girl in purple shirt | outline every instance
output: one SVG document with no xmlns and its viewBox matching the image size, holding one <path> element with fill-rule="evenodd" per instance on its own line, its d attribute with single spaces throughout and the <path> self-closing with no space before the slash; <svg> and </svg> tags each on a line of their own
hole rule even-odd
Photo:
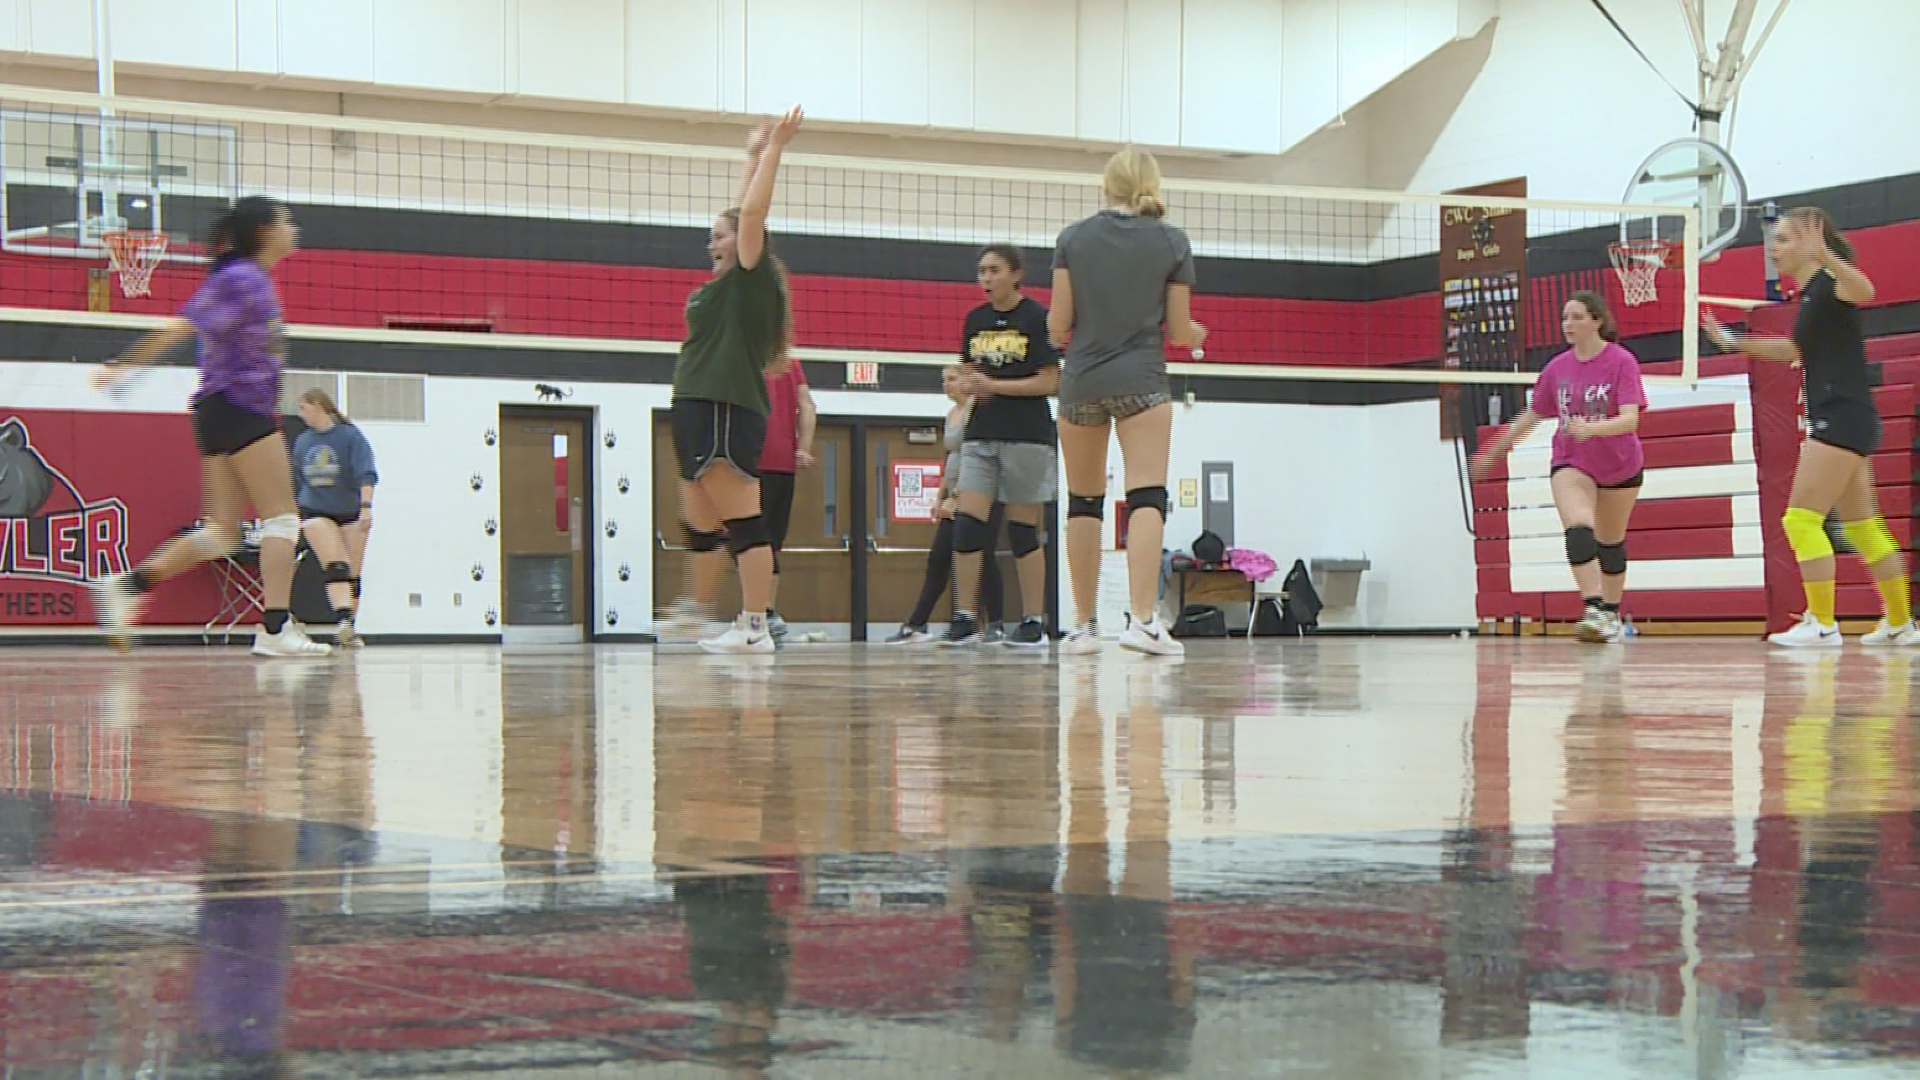
<svg viewBox="0 0 1920 1080">
<path fill-rule="evenodd" d="M 1588 610 L 1575 631 L 1583 641 L 1613 643 L 1625 637 L 1620 612 L 1627 562 L 1625 535 L 1643 478 L 1643 452 L 1637 429 L 1646 398 L 1636 357 L 1617 342 L 1617 328 L 1605 300 L 1596 293 L 1581 290 L 1563 308 L 1563 333 L 1570 348 L 1551 359 L 1536 383 L 1528 406 L 1477 455 L 1472 469 L 1478 478 L 1547 417 L 1558 418 L 1551 460 L 1551 489 L 1565 533 L 1566 554 Z"/>
<path fill-rule="evenodd" d="M 243 550 L 242 526 L 249 503 L 261 521 L 261 565 L 265 611 L 252 651 L 259 656 L 326 656 L 329 646 L 311 641 L 289 612 L 295 550 L 300 533 L 289 455 L 280 420 L 284 346 L 284 313 L 271 270 L 298 247 L 298 229 L 287 206 L 269 199 L 254 196 L 241 200 L 215 220 L 209 246 L 215 255 L 212 275 L 190 304 L 185 317 L 143 339 L 109 367 L 148 367 L 198 340 L 200 383 L 191 403 L 209 496 L 204 525 L 168 544 L 140 568 L 96 583 L 96 600 L 102 624 L 115 645 L 130 646 L 146 597 L 159 583 L 202 564 Z M 117 391 L 124 383 L 110 370 L 103 384 Z"/>
</svg>

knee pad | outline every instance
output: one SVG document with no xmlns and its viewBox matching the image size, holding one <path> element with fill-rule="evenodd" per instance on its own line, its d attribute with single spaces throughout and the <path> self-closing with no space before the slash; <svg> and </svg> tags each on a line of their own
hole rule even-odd
<svg viewBox="0 0 1920 1080">
<path fill-rule="evenodd" d="M 725 522 L 728 535 L 727 540 L 727 547 L 730 553 L 736 557 L 757 547 L 771 547 L 771 541 L 763 517 L 756 515 L 748 518 L 730 519 Z"/>
<path fill-rule="evenodd" d="M 1104 495 L 1088 496 L 1070 495 L 1068 501 L 1068 518 L 1082 517 L 1100 520 L 1104 518 L 1105 500 Z"/>
<path fill-rule="evenodd" d="M 1850 551 L 1857 556 L 1862 563 L 1870 565 L 1879 561 L 1896 550 L 1896 543 L 1880 519 L 1875 518 L 1861 521 L 1841 522 L 1838 527 L 1840 535 Z"/>
<path fill-rule="evenodd" d="M 349 564 L 342 562 L 333 562 L 325 565 L 323 569 L 323 581 L 328 584 L 341 583 L 348 583 L 352 581 L 351 570 Z"/>
<path fill-rule="evenodd" d="M 360 576 L 350 577 L 349 581 L 353 598 L 357 601 L 361 598 L 362 586 Z"/>
<path fill-rule="evenodd" d="M 689 550 L 703 553 L 717 550 L 724 544 L 724 537 L 718 532 L 701 532 L 683 521 L 682 526 L 685 543 Z"/>
<path fill-rule="evenodd" d="M 1039 549 L 1041 544 L 1037 525 L 1010 522 L 1007 526 L 1010 549 L 1015 558 L 1024 557 Z"/>
<path fill-rule="evenodd" d="M 1833 551 L 1832 543 L 1826 532 L 1823 516 L 1811 510 L 1792 506 L 1783 515 L 1782 526 L 1791 549 L 1797 561 L 1805 562 L 1831 556 Z"/>
<path fill-rule="evenodd" d="M 984 550 L 992 538 L 992 531 L 988 523 L 962 511 L 956 514 L 953 544 L 956 553 L 965 554 L 977 554 Z"/>
<path fill-rule="evenodd" d="M 1620 575 L 1625 573 L 1628 565 L 1628 560 L 1625 543 L 1616 544 L 1602 544 L 1598 546 L 1598 559 L 1602 573 L 1608 575 Z"/>
<path fill-rule="evenodd" d="M 1600 550 L 1594 530 L 1590 526 L 1580 525 L 1568 528 L 1565 532 L 1565 547 L 1567 559 L 1570 565 L 1577 567 L 1593 561 L 1599 557 Z"/>
<path fill-rule="evenodd" d="M 301 531 L 299 518 L 293 514 L 282 514 L 264 520 L 261 524 L 260 535 L 263 540 L 281 540 L 296 544 L 300 541 Z"/>
<path fill-rule="evenodd" d="M 1138 510 L 1152 509 L 1158 513 L 1164 523 L 1169 511 L 1169 499 L 1167 489 L 1163 486 L 1136 488 L 1127 492 L 1126 499 L 1129 515 Z"/>
</svg>

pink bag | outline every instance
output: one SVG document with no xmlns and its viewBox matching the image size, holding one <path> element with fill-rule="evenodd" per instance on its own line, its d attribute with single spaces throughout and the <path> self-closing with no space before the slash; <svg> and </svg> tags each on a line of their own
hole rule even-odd
<svg viewBox="0 0 1920 1080">
<path fill-rule="evenodd" d="M 1255 583 L 1266 581 L 1277 573 L 1277 564 L 1264 553 L 1247 549 L 1231 548 L 1227 551 L 1227 564 Z"/>
</svg>

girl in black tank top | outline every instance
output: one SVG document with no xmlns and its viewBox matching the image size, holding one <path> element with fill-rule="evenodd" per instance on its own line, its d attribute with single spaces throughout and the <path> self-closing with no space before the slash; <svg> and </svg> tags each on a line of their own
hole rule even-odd
<svg viewBox="0 0 1920 1080">
<path fill-rule="evenodd" d="M 1871 456 L 1879 444 L 1879 421 L 1872 398 L 1858 305 L 1873 300 L 1874 284 L 1855 266 L 1852 248 L 1823 211 L 1809 207 L 1790 211 L 1778 221 L 1767 245 L 1778 267 L 1799 285 L 1798 311 L 1790 336 L 1729 332 L 1709 315 L 1702 315 L 1708 334 L 1724 348 L 1737 349 L 1759 359 L 1799 363 L 1802 369 L 1807 438 L 1803 443 L 1782 528 L 1798 562 L 1807 598 L 1807 612 L 1797 624 L 1768 638 L 1784 647 L 1838 647 L 1841 641 L 1836 619 L 1834 548 L 1824 525 L 1830 512 L 1839 519 L 1838 531 L 1848 549 L 1866 565 L 1884 603 L 1882 624 L 1863 638 L 1863 644 L 1901 646 L 1920 644 L 1920 632 L 1913 623 L 1904 559 L 1880 518 L 1875 501 Z"/>
</svg>

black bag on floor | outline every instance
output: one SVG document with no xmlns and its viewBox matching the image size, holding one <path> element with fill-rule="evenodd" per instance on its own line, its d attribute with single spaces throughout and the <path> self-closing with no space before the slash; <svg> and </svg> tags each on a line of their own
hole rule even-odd
<svg viewBox="0 0 1920 1080">
<path fill-rule="evenodd" d="M 1188 605 L 1168 631 L 1176 638 L 1222 638 L 1228 636 L 1224 614 L 1218 607 L 1210 605 Z"/>
<path fill-rule="evenodd" d="M 1283 581 L 1283 589 L 1287 595 L 1281 633 L 1291 635 L 1306 633 L 1317 627 L 1317 619 L 1323 605 L 1312 584 L 1309 571 L 1303 560 L 1296 560 Z"/>
</svg>

